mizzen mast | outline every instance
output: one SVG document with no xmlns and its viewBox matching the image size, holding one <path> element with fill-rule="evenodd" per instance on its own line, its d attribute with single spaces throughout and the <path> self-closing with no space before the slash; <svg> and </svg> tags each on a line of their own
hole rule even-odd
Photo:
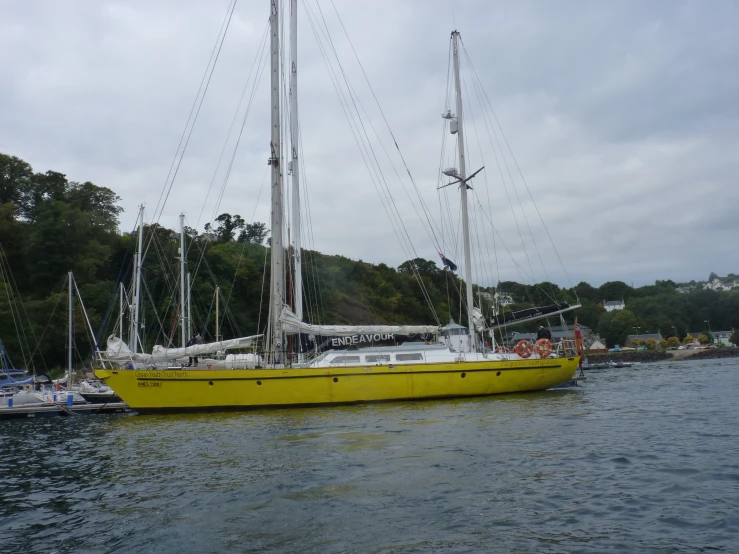
<svg viewBox="0 0 739 554">
<path fill-rule="evenodd" d="M 476 351 L 477 347 L 473 317 L 473 297 L 469 224 L 468 212 L 467 189 L 465 159 L 465 147 L 463 131 L 463 122 L 462 101 L 459 64 L 459 31 L 452 31 L 454 68 L 456 97 L 457 125 L 459 161 L 458 177 L 460 181 L 463 232 L 464 258 L 466 289 L 466 300 L 470 341 L 470 351 Z"/>
</svg>

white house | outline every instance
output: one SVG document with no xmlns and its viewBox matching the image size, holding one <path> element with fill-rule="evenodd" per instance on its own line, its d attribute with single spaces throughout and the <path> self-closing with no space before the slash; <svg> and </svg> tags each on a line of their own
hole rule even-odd
<svg viewBox="0 0 739 554">
<path fill-rule="evenodd" d="M 625 303 L 623 300 L 611 301 L 605 301 L 604 299 L 603 304 L 604 309 L 608 312 L 619 310 L 623 310 L 625 307 Z"/>
<path fill-rule="evenodd" d="M 735 287 L 739 286 L 736 280 L 732 283 L 725 283 L 717 278 L 703 286 L 705 290 L 713 290 L 719 292 L 729 290 Z"/>
<path fill-rule="evenodd" d="M 512 305 L 514 302 L 512 298 L 511 293 L 500 292 L 496 292 L 494 296 L 495 299 L 500 306 Z"/>
</svg>

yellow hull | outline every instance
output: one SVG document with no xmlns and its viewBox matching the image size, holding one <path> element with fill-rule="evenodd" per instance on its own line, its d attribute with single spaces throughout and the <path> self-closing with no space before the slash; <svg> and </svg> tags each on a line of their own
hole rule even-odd
<svg viewBox="0 0 739 554">
<path fill-rule="evenodd" d="M 338 404 L 488 395 L 543 390 L 566 382 L 572 378 L 578 366 L 579 357 L 546 359 L 423 364 L 392 366 L 357 366 L 345 367 L 224 370 L 200 369 L 154 370 L 96 370 L 94 374 L 108 385 L 132 408 L 140 412 L 200 410 Z"/>
</svg>

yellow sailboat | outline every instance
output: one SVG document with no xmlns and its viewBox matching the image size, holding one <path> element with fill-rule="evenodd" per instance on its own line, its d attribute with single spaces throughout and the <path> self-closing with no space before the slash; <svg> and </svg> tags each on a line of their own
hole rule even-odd
<svg viewBox="0 0 739 554">
<path fill-rule="evenodd" d="M 245 354 L 246 368 L 216 362 L 196 368 L 171 366 L 171 362 L 229 347 L 226 340 L 210 349 L 200 345 L 167 350 L 157 346 L 153 355 L 137 354 L 134 331 L 132 354 L 126 350 L 127 362 L 108 353 L 99 357 L 104 365 L 94 373 L 134 409 L 140 412 L 231 409 L 285 406 L 306 406 L 490 395 L 548 389 L 569 381 L 578 367 L 579 357 L 574 347 L 563 345 L 553 353 L 551 343 L 522 345 L 516 352 L 491 351 L 483 346 L 482 333 L 491 329 L 481 325 L 476 309 L 467 309 L 469 326 L 346 326 L 312 325 L 302 321 L 302 307 L 300 255 L 294 259 L 296 293 L 294 311 L 285 306 L 284 257 L 276 253 L 283 252 L 283 218 L 280 119 L 280 82 L 279 11 L 272 0 L 270 21 L 272 73 L 271 93 L 272 128 L 270 165 L 272 172 L 272 247 L 269 332 L 264 355 Z M 436 343 L 408 342 L 398 346 L 336 349 L 309 357 L 306 352 L 290 359 L 283 346 L 287 335 L 347 337 L 364 333 L 374 336 L 407 335 L 436 336 Z M 467 203 L 468 182 L 476 173 L 466 177 L 458 55 L 459 33 L 452 33 L 457 117 L 448 112 L 444 117 L 452 121 L 452 133 L 458 135 L 459 168 L 445 172 L 460 182 L 465 263 L 466 306 L 473 306 Z M 291 56 L 291 172 L 293 180 L 293 206 L 299 206 L 297 149 L 297 91 L 295 0 L 291 0 L 293 46 Z M 300 219 L 293 223 L 294 252 L 300 252 Z M 516 323 L 542 318 L 544 313 L 534 310 Z M 258 337 L 232 340 L 234 348 L 242 348 Z M 554 315 L 578 306 L 556 305 L 547 314 Z M 503 327 L 511 323 L 502 317 L 494 326 Z M 157 352 L 163 362 L 158 370 L 156 360 Z M 442 255 L 443 263 L 456 267 Z"/>
</svg>

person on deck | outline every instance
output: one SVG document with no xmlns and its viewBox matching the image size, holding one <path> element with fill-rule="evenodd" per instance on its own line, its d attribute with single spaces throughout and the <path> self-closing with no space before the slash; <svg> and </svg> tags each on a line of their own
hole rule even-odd
<svg viewBox="0 0 739 554">
<path fill-rule="evenodd" d="M 542 326 L 540 326 L 537 332 L 537 340 L 546 339 L 550 341 L 552 337 L 551 332 L 549 329 Z"/>
<path fill-rule="evenodd" d="M 200 344 L 202 343 L 202 339 L 200 334 L 198 334 L 187 342 L 186 346 L 188 347 Z M 193 361 L 194 363 L 194 367 L 198 366 L 198 356 L 190 356 L 189 359 L 188 367 L 193 367 Z"/>
</svg>

